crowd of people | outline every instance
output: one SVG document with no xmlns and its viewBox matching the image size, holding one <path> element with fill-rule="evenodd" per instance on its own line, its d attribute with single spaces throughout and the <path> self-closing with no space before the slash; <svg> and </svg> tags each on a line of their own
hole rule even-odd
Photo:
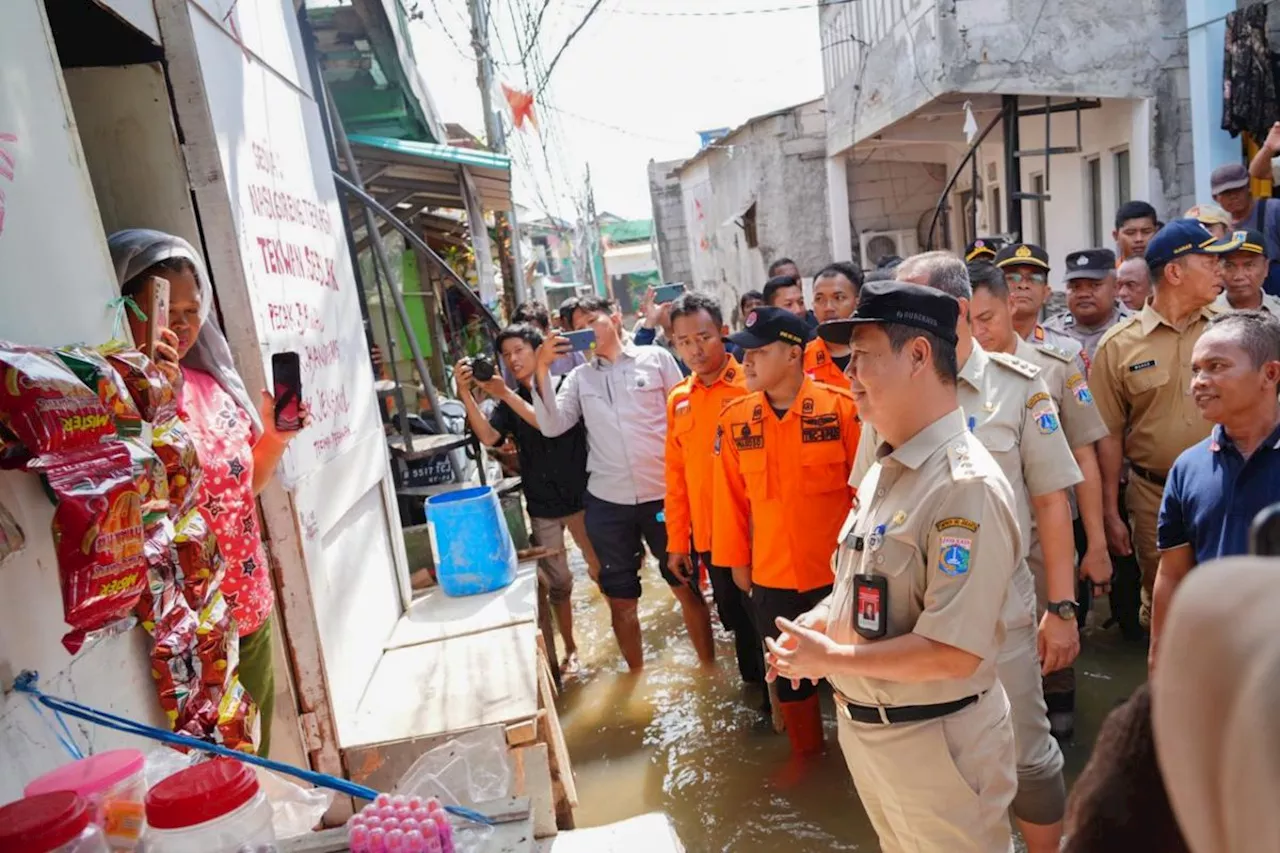
<svg viewBox="0 0 1280 853">
<path fill-rule="evenodd" d="M 1013 822 L 1030 852 L 1138 849 L 1241 850 L 1211 842 L 1214 822 L 1183 811 L 1261 807 L 1258 793 L 1223 804 L 1226 782 L 1171 780 L 1168 767 L 1228 772 L 1183 745 L 1165 767 L 1165 747 L 1193 717 L 1189 710 L 1161 717 L 1161 695 L 1186 691 L 1184 663 L 1197 631 L 1221 596 L 1203 595 L 1196 614 L 1181 613 L 1180 585 L 1216 588 L 1192 571 L 1200 563 L 1249 552 L 1252 520 L 1280 497 L 1280 212 L 1248 195 L 1249 169 L 1231 164 L 1213 172 L 1213 199 L 1164 224 L 1146 202 L 1128 202 L 1117 212 L 1113 248 L 1089 247 L 1055 260 L 1037 245 L 977 239 L 961 253 L 928 251 L 869 271 L 840 261 L 816 271 L 808 304 L 799 267 L 787 258 L 775 261 L 761 290 L 742 294 L 733 335 L 717 300 L 692 290 L 661 306 L 647 297 L 633 335 L 612 301 L 591 295 L 567 302 L 555 327 L 545 307 L 527 304 L 494 344 L 508 376 L 475 383 L 468 362 L 457 365 L 458 388 L 474 432 L 488 446 L 514 440 L 535 535 L 547 555 L 540 563 L 572 671 L 576 660 L 564 529 L 572 533 L 608 606 L 621 655 L 633 673 L 645 666 L 638 608 L 646 545 L 681 609 L 690 642 L 704 665 L 716 659 L 709 596 L 723 629 L 731 633 L 742 682 L 769 685 L 760 695 L 790 739 L 792 773 L 825 747 L 818 684 L 828 683 L 838 712 L 838 742 L 884 851 L 1002 851 L 1011 849 Z M 1149 642 L 1153 682 L 1112 715 L 1069 806 L 1059 739 L 1073 732 L 1080 628 L 1097 598 L 1108 598 L 1111 622 L 1129 641 Z M 594 345 L 584 357 L 563 334 L 569 330 L 594 332 Z M 1066 288 L 1066 312 L 1044 316 L 1054 283 Z M 475 400 L 472 383 L 498 402 L 490 415 Z M 1243 639 L 1224 652 L 1224 661 L 1249 654 Z M 1142 787 L 1116 810 L 1116 790 Z M 1137 832 L 1159 844 L 1123 847 Z M 1235 669 L 1275 672 L 1242 659 Z"/>
</svg>

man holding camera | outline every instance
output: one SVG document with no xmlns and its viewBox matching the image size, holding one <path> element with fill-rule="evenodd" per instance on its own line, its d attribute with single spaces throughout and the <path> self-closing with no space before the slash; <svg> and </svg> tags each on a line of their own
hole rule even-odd
<svg viewBox="0 0 1280 853">
<path fill-rule="evenodd" d="M 574 581 L 565 548 L 564 531 L 566 526 L 582 551 L 593 579 L 599 572 L 599 564 L 586 533 L 583 504 L 587 481 L 586 472 L 587 452 L 585 430 L 578 424 L 553 439 L 541 434 L 530 402 L 537 352 L 544 339 L 533 325 L 511 325 L 498 335 L 493 345 L 518 386 L 513 391 L 488 361 L 463 359 L 454 366 L 457 392 L 466 409 L 469 425 L 481 442 L 494 448 L 510 437 L 516 445 L 526 504 L 537 543 L 550 552 L 539 560 L 540 581 L 545 584 L 566 651 L 561 673 L 570 674 L 578 669 L 577 649 L 573 633 L 571 594 Z M 488 419 L 479 407 L 470 389 L 473 382 L 500 403 Z"/>
<path fill-rule="evenodd" d="M 571 371 L 557 391 L 551 382 L 550 367 L 557 358 L 574 348 L 575 342 L 563 336 L 552 336 L 538 349 L 533 404 L 540 430 L 547 438 L 562 435 L 581 423 L 586 428 L 588 484 L 584 498 L 586 531 L 601 561 L 596 581 L 609 602 L 615 636 L 632 673 L 643 669 L 643 650 L 638 608 L 641 589 L 640 573 L 646 542 L 657 561 L 661 572 L 686 613 L 686 624 L 710 624 L 708 606 L 688 575 L 675 575 L 668 566 L 667 539 L 664 510 L 667 396 L 683 378 L 675 359 L 663 348 L 624 343 L 621 334 L 621 317 L 611 300 L 591 296 L 580 299 L 573 313 L 575 336 L 590 331 L 589 362 Z"/>
</svg>

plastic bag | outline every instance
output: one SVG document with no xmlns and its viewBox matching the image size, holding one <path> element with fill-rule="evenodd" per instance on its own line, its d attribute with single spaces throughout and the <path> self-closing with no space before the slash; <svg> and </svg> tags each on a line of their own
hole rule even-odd
<svg viewBox="0 0 1280 853">
<path fill-rule="evenodd" d="M 165 779 L 195 764 L 197 760 L 204 756 L 200 753 L 185 753 L 175 749 L 166 747 L 159 747 L 148 752 L 145 757 L 144 774 L 147 791 Z"/>
<path fill-rule="evenodd" d="M 272 824 L 276 839 L 281 840 L 309 833 L 319 823 L 335 798 L 335 792 L 319 788 L 304 788 L 289 779 L 260 767 L 254 767 L 260 787 L 267 797 L 273 810 Z"/>
<path fill-rule="evenodd" d="M 409 796 L 436 797 L 444 804 L 468 806 L 510 796 L 512 777 L 505 735 L 500 727 L 488 727 L 463 734 L 423 754 L 411 767 L 396 787 L 395 792 Z"/>
</svg>

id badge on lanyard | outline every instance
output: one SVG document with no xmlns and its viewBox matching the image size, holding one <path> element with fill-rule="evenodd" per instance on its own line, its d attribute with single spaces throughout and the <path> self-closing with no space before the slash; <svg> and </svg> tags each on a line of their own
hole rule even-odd
<svg viewBox="0 0 1280 853">
<path fill-rule="evenodd" d="M 853 579 L 853 603 L 852 618 L 854 631 L 864 639 L 879 639 L 887 633 L 888 587 L 887 578 L 871 573 L 862 554 L 864 550 L 875 552 L 882 546 L 886 525 L 882 524 L 875 527 L 870 536 L 865 539 L 850 532 L 845 543 L 859 555 L 859 568 Z"/>
</svg>

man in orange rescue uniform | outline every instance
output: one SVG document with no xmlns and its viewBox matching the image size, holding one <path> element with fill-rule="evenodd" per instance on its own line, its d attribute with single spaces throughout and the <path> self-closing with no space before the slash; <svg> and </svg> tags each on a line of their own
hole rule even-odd
<svg viewBox="0 0 1280 853">
<path fill-rule="evenodd" d="M 670 312 L 671 338 L 680 359 L 693 372 L 672 389 L 667 401 L 666 480 L 665 510 L 669 569 L 678 577 L 696 577 L 695 568 L 706 567 L 722 627 L 734 634 L 738 668 L 745 683 L 763 683 L 764 665 L 761 641 L 752 622 L 745 593 L 736 586 L 730 569 L 711 562 L 714 443 L 718 418 L 727 403 L 748 393 L 742 366 L 726 350 L 723 338 L 727 331 L 719 304 L 712 297 L 700 292 L 686 292 L 673 303 Z M 714 647 L 707 623 L 705 641 L 708 651 L 703 660 L 712 659 Z M 698 646 L 703 627 L 686 623 Z"/>
<path fill-rule="evenodd" d="M 842 522 L 852 504 L 854 491 L 847 485 L 861 432 L 851 391 L 810 380 L 803 371 L 803 353 L 808 330 L 804 320 L 784 310 L 760 306 L 748 316 L 745 329 L 728 340 L 743 348 L 748 394 L 728 404 L 721 415 L 714 443 L 716 461 L 713 513 L 712 563 L 731 567 L 735 582 L 749 595 L 757 630 L 762 636 L 778 638 L 777 617 L 792 619 L 812 608 L 831 592 L 834 576 L 831 562 Z M 823 744 L 822 724 L 815 683 L 805 681 L 797 687 L 777 681 L 779 705 L 795 758 L 820 752 Z"/>
<path fill-rule="evenodd" d="M 848 262 L 836 262 L 825 267 L 815 277 L 813 287 L 814 315 L 819 323 L 850 318 L 856 309 L 863 276 L 858 268 Z M 807 345 L 804 352 L 804 371 L 810 379 L 847 389 L 850 384 L 844 373 L 850 360 L 850 349 L 848 345 L 830 344 L 816 335 Z"/>
</svg>

